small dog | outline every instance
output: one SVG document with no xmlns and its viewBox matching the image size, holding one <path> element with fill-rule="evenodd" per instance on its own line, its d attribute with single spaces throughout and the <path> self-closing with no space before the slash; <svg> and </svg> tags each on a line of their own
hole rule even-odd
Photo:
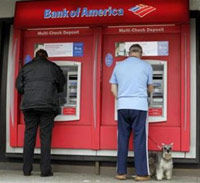
<svg viewBox="0 0 200 183">
<path fill-rule="evenodd" d="M 164 178 L 168 179 L 166 180 L 171 180 L 172 178 L 173 165 L 172 152 L 173 143 L 172 143 L 168 145 L 164 144 L 162 144 L 162 152 L 150 152 L 149 155 L 149 161 L 150 173 L 152 177 L 155 176 L 157 180 L 161 180 Z"/>
</svg>

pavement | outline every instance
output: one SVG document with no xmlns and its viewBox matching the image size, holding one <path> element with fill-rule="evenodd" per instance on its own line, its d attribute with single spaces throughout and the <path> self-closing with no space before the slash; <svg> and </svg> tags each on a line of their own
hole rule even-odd
<svg viewBox="0 0 200 183">
<path fill-rule="evenodd" d="M 136 182 L 133 177 L 129 175 L 127 180 L 119 181 L 121 180 L 116 180 L 113 174 L 111 175 L 100 175 L 84 173 L 69 173 L 63 172 L 65 173 L 58 172 L 54 172 L 54 176 L 50 177 L 40 177 L 40 172 L 34 171 L 33 171 L 31 176 L 25 176 L 23 175 L 21 170 L 0 170 L 0 183 L 131 183 Z M 170 181 L 166 180 L 159 181 L 155 180 L 146 181 L 146 182 L 153 183 L 162 183 L 160 182 L 169 183 L 200 183 L 200 170 L 185 170 L 178 173 L 176 173 Z M 179 175 L 182 174 L 184 175 Z"/>
</svg>

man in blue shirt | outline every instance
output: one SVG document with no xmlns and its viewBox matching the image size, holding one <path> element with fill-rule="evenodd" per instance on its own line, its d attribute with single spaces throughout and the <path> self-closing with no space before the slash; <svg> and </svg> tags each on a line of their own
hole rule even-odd
<svg viewBox="0 0 200 183">
<path fill-rule="evenodd" d="M 152 73 L 152 69 L 151 65 L 146 62 L 141 60 L 142 52 L 142 47 L 138 44 L 133 44 L 129 49 L 129 57 L 123 61 L 116 64 L 110 79 L 111 86 L 111 90 L 114 96 L 118 102 L 118 147 L 117 170 L 117 174 L 116 178 L 121 180 L 126 179 L 126 175 L 127 171 L 126 162 L 128 151 L 128 147 L 130 134 L 132 129 L 134 136 L 134 147 L 135 163 L 136 175 L 135 180 L 140 181 L 150 180 L 149 174 L 148 155 L 148 122 L 146 121 L 147 117 L 148 105 L 147 97 L 148 99 L 148 93 L 153 91 Z"/>
</svg>

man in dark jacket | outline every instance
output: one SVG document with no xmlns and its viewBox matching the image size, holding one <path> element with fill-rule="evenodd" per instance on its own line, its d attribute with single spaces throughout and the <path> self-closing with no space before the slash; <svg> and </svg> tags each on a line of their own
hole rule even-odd
<svg viewBox="0 0 200 183">
<path fill-rule="evenodd" d="M 24 114 L 25 126 L 24 149 L 24 160 L 23 171 L 25 176 L 31 175 L 33 158 L 34 150 L 35 145 L 38 126 L 40 126 L 41 153 L 41 161 L 40 165 L 41 171 L 41 176 L 53 176 L 50 159 L 51 142 L 52 130 L 54 122 L 54 118 L 58 113 L 59 108 L 58 103 L 58 93 L 62 92 L 66 81 L 62 71 L 59 66 L 52 62 L 47 59 L 48 55 L 46 51 L 41 49 L 36 52 L 36 57 L 29 63 L 24 66 L 20 71 L 16 81 L 16 87 L 19 93 L 23 95 L 21 103 L 21 109 Z"/>
</svg>

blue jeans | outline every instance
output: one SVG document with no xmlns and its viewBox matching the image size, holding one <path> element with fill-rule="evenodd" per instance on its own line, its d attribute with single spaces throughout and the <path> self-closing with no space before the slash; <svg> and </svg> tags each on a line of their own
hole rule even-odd
<svg viewBox="0 0 200 183">
<path fill-rule="evenodd" d="M 136 174 L 140 176 L 144 176 L 149 175 L 148 154 L 148 150 L 147 139 L 148 135 L 147 128 L 148 130 L 146 118 L 147 118 L 147 111 L 136 110 L 128 109 L 122 109 L 118 110 L 118 147 L 117 168 L 117 173 L 120 174 L 126 174 L 127 172 L 127 161 L 126 163 L 128 152 L 129 140 L 131 132 L 132 130 L 133 132 L 133 142 L 134 148 L 135 164 Z"/>
</svg>

